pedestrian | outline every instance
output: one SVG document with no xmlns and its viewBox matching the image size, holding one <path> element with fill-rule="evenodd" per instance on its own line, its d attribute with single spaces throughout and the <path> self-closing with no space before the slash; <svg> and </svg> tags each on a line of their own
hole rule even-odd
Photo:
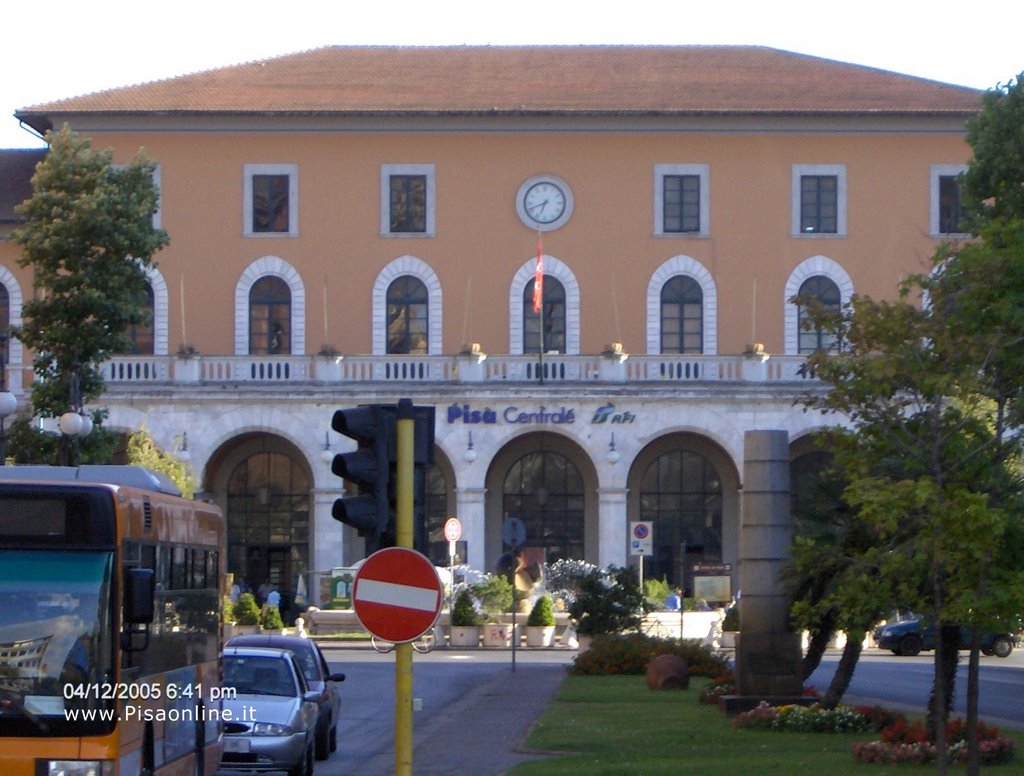
<svg viewBox="0 0 1024 776">
<path fill-rule="evenodd" d="M 672 611 L 680 611 L 682 607 L 681 594 L 682 590 L 676 586 L 665 601 L 665 609 Z"/>
</svg>

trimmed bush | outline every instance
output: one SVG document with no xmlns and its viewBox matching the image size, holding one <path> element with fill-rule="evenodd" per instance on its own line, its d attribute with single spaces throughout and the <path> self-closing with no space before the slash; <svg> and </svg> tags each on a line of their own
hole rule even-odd
<svg viewBox="0 0 1024 776">
<path fill-rule="evenodd" d="M 546 595 L 542 595 L 537 599 L 532 608 L 527 620 L 527 626 L 538 626 L 547 627 L 554 626 L 556 623 L 552 601 L 550 597 Z"/>
<path fill-rule="evenodd" d="M 580 675 L 613 675 L 620 674 L 645 675 L 649 662 L 656 656 L 662 654 L 673 654 L 684 660 L 691 676 L 717 677 L 729 672 L 730 668 L 727 660 L 715 654 L 710 648 L 693 641 L 680 641 L 672 639 L 661 639 L 638 633 L 625 634 L 595 637 L 589 649 L 575 657 L 568 672 Z"/>
<path fill-rule="evenodd" d="M 283 620 L 278 606 L 268 605 L 262 613 L 262 620 L 261 624 L 264 629 L 269 630 L 280 630 L 284 628 Z"/>
<path fill-rule="evenodd" d="M 480 624 L 480 617 L 474 605 L 474 601 L 472 596 L 468 589 L 464 588 L 456 597 L 451 612 L 451 625 L 457 627 L 472 627 Z"/>
<path fill-rule="evenodd" d="M 236 624 L 246 626 L 255 626 L 260 624 L 261 618 L 261 611 L 253 594 L 247 592 L 240 595 L 233 612 Z"/>
</svg>

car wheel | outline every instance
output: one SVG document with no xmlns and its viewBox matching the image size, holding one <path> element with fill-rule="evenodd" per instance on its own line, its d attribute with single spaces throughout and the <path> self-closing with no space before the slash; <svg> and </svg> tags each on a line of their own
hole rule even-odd
<svg viewBox="0 0 1024 776">
<path fill-rule="evenodd" d="M 1013 644 L 1011 639 L 1005 635 L 1000 635 L 993 640 L 992 647 L 992 653 L 1001 658 L 1006 658 L 1013 652 Z"/>
<path fill-rule="evenodd" d="M 332 725 L 330 733 L 330 752 L 334 753 L 337 749 L 337 723 Z"/>
<path fill-rule="evenodd" d="M 916 634 L 908 634 L 900 641 L 900 654 L 903 656 L 915 656 L 919 654 L 924 646 L 921 637 Z"/>
<path fill-rule="evenodd" d="M 300 761 L 288 770 L 288 776 L 309 776 L 312 774 L 313 760 L 313 747 L 311 743 L 306 749 Z"/>
<path fill-rule="evenodd" d="M 328 759 L 330 752 L 330 720 L 325 717 L 324 724 L 317 726 L 315 741 L 315 758 L 318 760 L 324 760 Z"/>
</svg>

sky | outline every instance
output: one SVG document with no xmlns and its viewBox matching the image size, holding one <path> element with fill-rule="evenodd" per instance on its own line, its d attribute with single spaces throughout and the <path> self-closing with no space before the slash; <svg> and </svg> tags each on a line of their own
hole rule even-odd
<svg viewBox="0 0 1024 776">
<path fill-rule="evenodd" d="M 827 0 L 633 0 L 618 3 L 607 0 L 313 0 L 180 0 L 168 5 L 127 0 L 50 0 L 8 4 L 0 17 L 0 148 L 41 147 L 42 141 L 20 126 L 13 114 L 19 108 L 104 90 L 332 45 L 555 45 L 559 44 L 762 45 L 982 89 L 1008 82 L 1024 70 L 1024 43 L 1020 33 L 1020 0 L 855 0 L 846 3 Z"/>
</svg>

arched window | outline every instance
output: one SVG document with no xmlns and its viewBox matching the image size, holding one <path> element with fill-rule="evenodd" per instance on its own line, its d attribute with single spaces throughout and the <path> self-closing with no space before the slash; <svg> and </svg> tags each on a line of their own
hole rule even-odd
<svg viewBox="0 0 1024 776">
<path fill-rule="evenodd" d="M 249 298 L 249 353 L 253 355 L 286 355 L 291 353 L 291 294 L 288 285 L 280 278 L 273 276 L 265 276 L 256 281 L 251 288 Z"/>
<path fill-rule="evenodd" d="M 126 334 L 130 344 L 129 353 L 133 355 L 153 355 L 155 351 L 154 323 L 155 319 L 155 295 L 151 284 L 147 282 L 145 286 L 144 299 L 140 307 L 144 315 L 144 321 L 130 326 Z"/>
<path fill-rule="evenodd" d="M 640 483 L 640 520 L 654 522 L 654 556 L 649 568 L 651 578 L 664 577 L 675 585 L 684 586 L 688 580 L 680 578 L 681 568 L 688 573 L 694 562 L 720 562 L 722 558 L 722 512 L 723 508 L 721 479 L 713 465 L 701 455 L 693 451 L 675 450 L 661 455 L 648 466 Z"/>
<path fill-rule="evenodd" d="M 505 477 L 503 491 L 503 514 L 517 517 L 524 522 L 529 545 L 543 547 L 546 561 L 550 563 L 560 559 L 582 559 L 584 555 L 584 494 L 583 479 L 577 466 L 566 456 L 550 451 L 541 451 L 527 454 L 514 463 Z"/>
<path fill-rule="evenodd" d="M 801 302 L 797 306 L 798 350 L 800 354 L 834 350 L 837 345 L 837 337 L 835 331 L 821 327 L 806 329 L 805 325 L 810 313 L 808 306 Z M 800 287 L 798 295 L 801 299 L 816 299 L 820 305 L 829 310 L 838 312 L 841 305 L 841 296 L 839 286 L 827 276 L 817 275 L 805 280 Z"/>
<path fill-rule="evenodd" d="M 543 280 L 543 304 L 540 314 L 534 312 L 533 300 L 534 280 L 527 283 L 523 295 L 523 353 L 557 352 L 566 354 L 566 290 L 560 281 L 547 273 Z"/>
<path fill-rule="evenodd" d="M 663 285 L 661 295 L 661 354 L 699 354 L 703 352 L 703 292 L 696 279 L 678 274 Z"/>
<path fill-rule="evenodd" d="M 424 355 L 428 353 L 428 292 L 424 283 L 416 277 L 409 275 L 403 275 L 392 282 L 388 287 L 386 296 L 387 320 L 387 354 L 403 354 Z"/>
</svg>

